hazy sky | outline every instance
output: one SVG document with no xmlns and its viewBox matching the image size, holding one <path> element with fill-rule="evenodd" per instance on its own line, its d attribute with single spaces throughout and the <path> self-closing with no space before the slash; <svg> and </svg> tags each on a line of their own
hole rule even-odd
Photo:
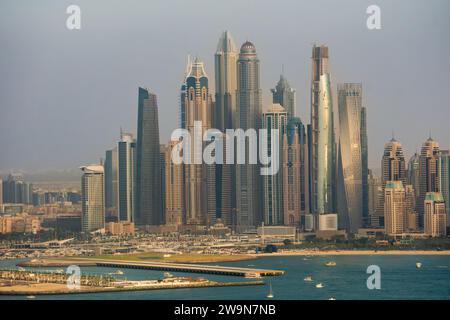
<svg viewBox="0 0 450 320">
<path fill-rule="evenodd" d="M 188 54 L 197 55 L 205 62 L 210 81 L 214 83 L 214 54 L 220 34 L 224 29 L 231 32 L 238 47 L 247 39 L 255 44 L 260 59 L 264 107 L 271 102 L 269 90 L 277 83 L 283 63 L 286 77 L 297 92 L 297 113 L 304 122 L 309 122 L 310 113 L 309 98 L 311 44 L 328 44 L 330 52 L 330 67 L 334 92 L 338 82 L 363 82 L 363 101 L 368 110 L 369 166 L 378 168 L 384 143 L 390 138 L 393 129 L 409 157 L 428 136 L 430 131 L 443 148 L 450 148 L 450 4 L 449 0 L 415 1 L 408 0 L 284 1 L 211 1 L 184 0 L 176 1 L 70 1 L 0 0 L 0 173 L 20 169 L 30 171 L 52 169 L 67 169 L 98 161 L 118 138 L 120 126 L 134 134 L 137 120 L 137 86 L 146 86 L 158 94 L 161 140 L 165 143 L 178 123 L 178 96 Z M 66 9 L 71 3 L 81 6 L 82 30 L 72 31 L 66 28 Z M 382 30 L 368 30 L 366 26 L 366 9 L 371 3 L 381 7 Z"/>
</svg>

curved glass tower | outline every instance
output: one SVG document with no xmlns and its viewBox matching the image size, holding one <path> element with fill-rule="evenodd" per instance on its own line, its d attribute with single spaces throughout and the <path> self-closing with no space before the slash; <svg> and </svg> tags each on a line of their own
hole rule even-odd
<svg viewBox="0 0 450 320">
<path fill-rule="evenodd" d="M 335 173 L 334 166 L 335 166 L 334 153 L 335 144 L 334 137 L 333 110 L 330 81 L 330 75 L 326 73 L 320 76 L 319 89 L 318 114 L 318 132 L 317 155 L 317 214 L 335 212 L 334 199 L 334 177 Z"/>
</svg>

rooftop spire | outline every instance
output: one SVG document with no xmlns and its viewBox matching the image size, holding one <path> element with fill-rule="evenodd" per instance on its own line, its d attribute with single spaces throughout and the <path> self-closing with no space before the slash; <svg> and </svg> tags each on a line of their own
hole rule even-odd
<svg viewBox="0 0 450 320">
<path fill-rule="evenodd" d="M 219 40 L 217 47 L 216 53 L 231 52 L 237 52 L 236 47 L 230 32 L 226 30 L 222 34 Z"/>
</svg>

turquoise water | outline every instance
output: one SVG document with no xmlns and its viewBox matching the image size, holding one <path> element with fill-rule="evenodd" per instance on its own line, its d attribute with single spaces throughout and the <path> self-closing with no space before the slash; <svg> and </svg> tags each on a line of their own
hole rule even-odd
<svg viewBox="0 0 450 320">
<path fill-rule="evenodd" d="M 256 260 L 222 263 L 220 264 L 247 267 L 279 269 L 286 271 L 285 275 L 278 277 L 265 278 L 265 282 L 271 281 L 275 299 L 312 299 L 325 300 L 333 297 L 338 300 L 345 299 L 450 299 L 450 256 L 382 256 L 326 256 L 304 257 L 300 256 L 272 257 L 262 257 Z M 37 296 L 36 299 L 166 299 L 172 300 L 183 299 L 205 300 L 210 299 L 265 299 L 268 292 L 268 285 L 262 286 L 203 288 L 159 290 L 114 293 Z M 366 270 L 369 265 L 378 265 L 381 269 L 381 290 L 368 290 L 366 283 L 368 276 Z M 122 269 L 127 279 L 137 279 L 160 278 L 164 275 L 159 271 L 144 270 Z M 209 279 L 221 281 L 249 281 L 241 277 L 206 275 L 197 275 Z M 113 272 L 117 270 L 108 268 L 86 267 L 81 272 L 93 274 Z M 13 267 L 17 261 L 0 261 L 0 267 Z M 325 267 L 324 263 L 331 260 L 336 261 L 337 267 Z M 5 299 L 27 299 L 24 297 L 0 296 L 0 300 Z M 312 275 L 313 282 L 303 282 L 305 275 Z M 321 289 L 314 288 L 317 282 L 323 283 L 325 287 Z M 172 272 L 176 275 L 198 276 L 195 274 L 189 274 Z M 421 269 L 417 269 L 416 264 L 419 260 L 423 265 Z"/>
</svg>

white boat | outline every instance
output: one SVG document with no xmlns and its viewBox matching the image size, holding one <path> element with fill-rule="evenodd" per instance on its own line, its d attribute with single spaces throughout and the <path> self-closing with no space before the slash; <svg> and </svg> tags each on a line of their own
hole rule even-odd
<svg viewBox="0 0 450 320">
<path fill-rule="evenodd" d="M 318 285 L 317 283 L 315 287 L 318 288 L 322 288 L 325 286 L 321 283 L 318 283 Z"/>
<path fill-rule="evenodd" d="M 306 276 L 304 279 L 305 282 L 312 282 L 313 280 L 312 281 L 312 276 Z"/>
<path fill-rule="evenodd" d="M 35 299 L 35 296 L 31 295 L 25 297 L 28 299 Z"/>
<path fill-rule="evenodd" d="M 422 267 L 422 263 L 420 262 L 416 262 L 416 268 L 420 269 Z"/>
<path fill-rule="evenodd" d="M 273 294 L 271 282 L 269 284 L 269 292 L 267 296 L 267 298 L 273 298 L 274 296 Z"/>
<path fill-rule="evenodd" d="M 261 278 L 261 275 L 258 273 L 246 273 L 245 276 L 245 278 Z"/>
<path fill-rule="evenodd" d="M 123 271 L 119 270 L 118 270 L 115 272 L 109 273 L 109 275 L 122 275 L 125 273 Z"/>
<path fill-rule="evenodd" d="M 332 267 L 336 266 L 336 262 L 334 261 L 330 261 L 326 263 L 325 262 L 325 266 Z"/>
<path fill-rule="evenodd" d="M 337 300 L 333 297 L 331 297 L 327 300 Z"/>
<path fill-rule="evenodd" d="M 164 274 L 163 274 L 165 278 L 170 278 L 174 277 L 173 274 L 172 274 L 168 272 L 164 272 Z"/>
</svg>

